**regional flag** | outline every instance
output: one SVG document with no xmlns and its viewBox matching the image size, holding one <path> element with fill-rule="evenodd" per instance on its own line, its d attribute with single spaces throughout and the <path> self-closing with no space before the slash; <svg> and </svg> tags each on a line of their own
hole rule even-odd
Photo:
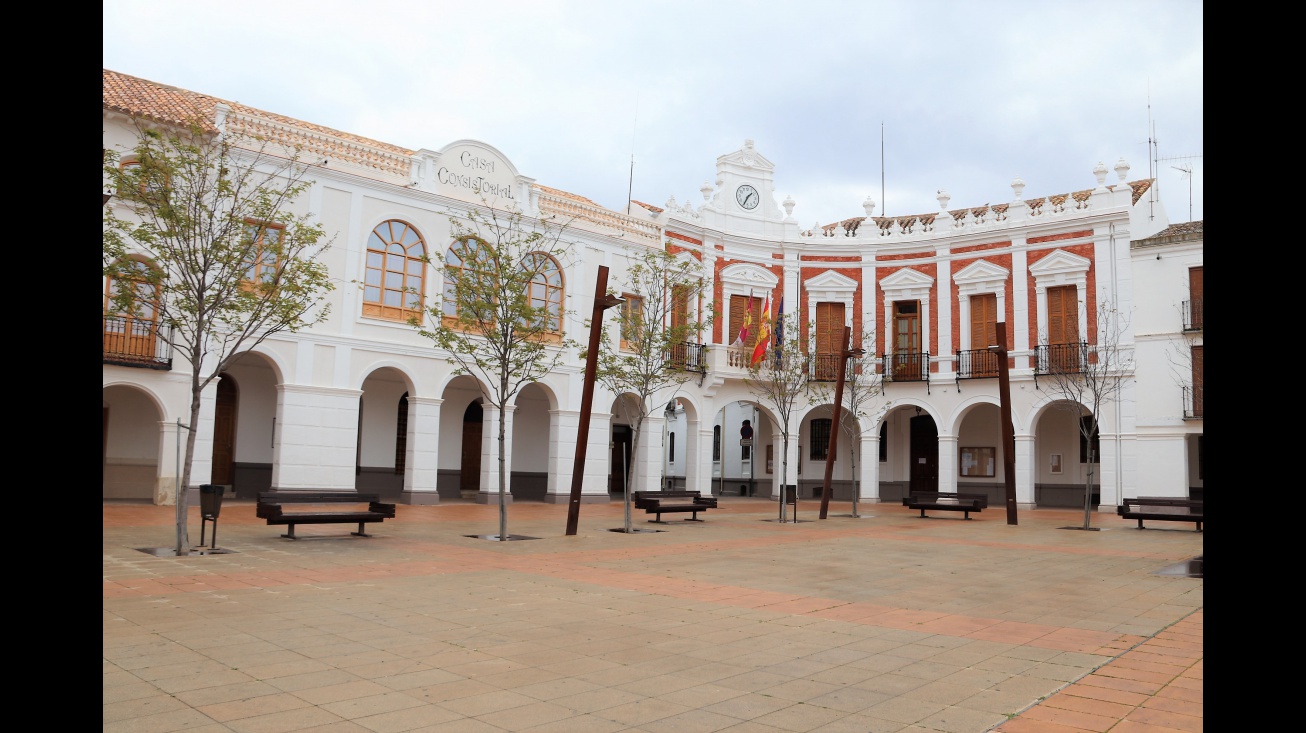
<svg viewBox="0 0 1306 733">
<path fill-rule="evenodd" d="M 757 341 L 753 351 L 750 363 L 751 366 L 756 366 L 764 356 L 768 348 L 771 336 L 771 318 L 770 293 L 768 293 L 765 302 L 762 307 L 761 320 L 758 333 Z"/>
</svg>

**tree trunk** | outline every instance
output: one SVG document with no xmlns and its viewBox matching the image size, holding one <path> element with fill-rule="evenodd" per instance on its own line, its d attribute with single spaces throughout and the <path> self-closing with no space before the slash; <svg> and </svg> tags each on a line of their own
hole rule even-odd
<svg viewBox="0 0 1306 733">
<path fill-rule="evenodd" d="M 623 462 L 628 465 L 622 465 L 624 480 L 624 531 L 629 534 L 632 530 L 631 523 L 631 493 L 629 489 L 630 477 L 629 463 L 638 457 L 644 419 L 642 415 L 636 416 L 632 437 L 630 458 L 623 456 Z"/>
<path fill-rule="evenodd" d="M 498 493 L 499 515 L 499 541 L 508 541 L 506 499 L 506 471 L 505 440 L 506 432 L 505 405 L 499 405 L 498 416 L 498 470 L 499 480 Z"/>
<path fill-rule="evenodd" d="M 1094 473 L 1094 465 L 1095 455 L 1090 443 L 1088 450 L 1088 465 L 1085 492 L 1083 529 L 1088 530 L 1091 526 L 1091 518 L 1092 494 L 1091 490 Z"/>
<path fill-rule="evenodd" d="M 779 522 L 783 524 L 786 520 L 787 488 L 787 476 L 788 436 L 786 430 L 782 442 L 783 447 L 782 466 L 782 470 L 781 474 L 782 480 L 779 492 Z"/>
<path fill-rule="evenodd" d="M 175 552 L 177 556 L 187 556 L 191 553 L 188 537 L 188 494 L 186 488 L 189 484 L 196 440 L 196 432 L 194 428 L 198 421 L 200 410 L 199 392 L 197 388 L 192 390 L 192 397 L 188 424 L 185 428 L 187 432 L 186 447 L 184 452 L 180 483 L 176 488 L 176 541 Z M 184 429 L 180 424 L 178 430 Z M 177 439 L 180 440 L 180 432 Z"/>
</svg>

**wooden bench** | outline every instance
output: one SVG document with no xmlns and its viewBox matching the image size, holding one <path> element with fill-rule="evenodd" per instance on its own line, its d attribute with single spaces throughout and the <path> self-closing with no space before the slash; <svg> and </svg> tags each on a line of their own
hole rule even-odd
<svg viewBox="0 0 1306 733">
<path fill-rule="evenodd" d="M 1138 529 L 1144 529 L 1143 520 L 1191 522 L 1196 524 L 1196 531 L 1201 532 L 1204 519 L 1203 510 L 1203 501 L 1168 497 L 1138 497 L 1124 500 L 1117 508 L 1117 513 L 1121 518 L 1138 520 Z"/>
<path fill-rule="evenodd" d="M 969 513 L 974 512 L 979 512 L 988 507 L 988 498 L 986 494 L 968 493 L 928 492 L 912 492 L 902 499 L 903 506 L 920 510 L 920 517 L 926 517 L 926 510 L 960 511 L 964 513 L 964 519 L 970 520 Z"/>
<path fill-rule="evenodd" d="M 362 537 L 371 537 L 365 531 L 365 524 L 395 517 L 395 504 L 381 503 L 377 494 L 363 494 L 352 491 L 283 490 L 259 493 L 255 516 L 266 519 L 268 525 L 288 525 L 288 532 L 281 537 L 295 539 L 295 524 L 315 524 L 358 523 L 358 531 L 350 534 Z M 330 511 L 302 511 L 284 512 L 283 505 L 324 505 L 333 505 Z M 368 504 L 367 510 L 334 508 L 340 504 Z"/>
<path fill-rule="evenodd" d="M 655 519 L 648 522 L 662 523 L 661 513 L 690 512 L 692 516 L 683 521 L 704 521 L 696 518 L 698 512 L 717 507 L 717 497 L 709 495 L 705 497 L 698 491 L 637 491 L 632 494 L 634 506 L 656 515 Z"/>
</svg>

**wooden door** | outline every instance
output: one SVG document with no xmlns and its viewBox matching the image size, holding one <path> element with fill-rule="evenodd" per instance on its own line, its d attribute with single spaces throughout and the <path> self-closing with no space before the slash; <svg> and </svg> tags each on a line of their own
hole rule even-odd
<svg viewBox="0 0 1306 733">
<path fill-rule="evenodd" d="M 895 301 L 893 305 L 893 341 L 892 378 L 901 381 L 919 381 L 921 377 L 921 343 L 919 301 Z"/>
<path fill-rule="evenodd" d="M 1194 417 L 1203 417 L 1203 349 L 1202 345 L 1195 345 L 1191 347 L 1192 371 L 1192 389 L 1193 393 L 1192 408 Z"/>
<path fill-rule="evenodd" d="M 1074 285 L 1049 288 L 1047 292 L 1048 310 L 1048 339 L 1050 367 L 1055 372 L 1078 372 L 1081 368 L 1081 353 L 1077 346 L 1080 342 L 1078 331 L 1078 312 L 1077 289 Z"/>
<path fill-rule="evenodd" d="M 238 391 L 234 381 L 229 375 L 223 374 L 218 381 L 216 397 L 212 460 L 211 484 L 234 487 L 234 452 L 238 398 Z"/>
<path fill-rule="evenodd" d="M 151 269 L 148 265 L 135 260 L 130 267 L 141 275 L 141 279 L 124 278 L 120 280 L 110 277 L 105 296 L 103 343 L 103 355 L 135 361 L 152 361 L 156 355 L 158 308 L 157 289 L 144 279 Z M 116 313 L 113 300 L 123 287 L 133 292 L 134 313 Z"/>
<path fill-rule="evenodd" d="M 1190 327 L 1197 330 L 1203 329 L 1203 267 L 1195 267 L 1189 269 L 1190 284 Z"/>
<path fill-rule="evenodd" d="M 932 417 L 928 415 L 919 415 L 910 419 L 910 491 L 938 491 L 938 443 L 937 428 Z"/>
<path fill-rule="evenodd" d="M 625 495 L 627 477 L 632 458 L 631 451 L 633 433 L 631 427 L 626 425 L 613 425 L 609 479 L 609 493 L 621 496 Z"/>
<path fill-rule="evenodd" d="M 819 381 L 835 381 L 838 375 L 839 357 L 843 350 L 844 303 L 820 302 L 816 307 L 815 361 L 813 378 Z"/>
<path fill-rule="evenodd" d="M 970 364 L 970 377 L 995 377 L 998 373 L 997 356 L 991 352 L 986 351 L 987 347 L 997 344 L 996 328 L 997 316 L 997 301 L 996 294 L 988 293 L 969 296 L 970 312 L 970 348 L 972 352 Z"/>
<path fill-rule="evenodd" d="M 739 334 L 740 329 L 744 321 L 745 314 L 751 312 L 751 323 L 748 335 L 745 340 L 745 345 L 749 347 L 756 334 L 756 329 L 759 319 L 762 302 L 762 298 L 739 295 L 732 295 L 730 301 L 729 329 L 722 339 L 728 344 L 733 343 Z"/>
<path fill-rule="evenodd" d="M 460 490 L 464 498 L 474 498 L 480 488 L 482 445 L 483 410 L 480 404 L 474 402 L 469 405 L 464 414 L 460 471 Z"/>
</svg>

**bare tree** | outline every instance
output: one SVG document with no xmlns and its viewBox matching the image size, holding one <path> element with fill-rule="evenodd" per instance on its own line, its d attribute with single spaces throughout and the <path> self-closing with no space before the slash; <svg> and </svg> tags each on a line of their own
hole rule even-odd
<svg viewBox="0 0 1306 733">
<path fill-rule="evenodd" d="M 563 362 L 565 349 L 576 344 L 563 336 L 562 273 L 573 246 L 562 239 L 567 227 L 526 218 L 518 208 L 502 210 L 487 205 L 469 210 L 465 216 L 450 215 L 453 241 L 440 264 L 444 278 L 443 299 L 426 308 L 426 324 L 410 318 L 410 324 L 439 348 L 458 374 L 474 376 L 485 400 L 498 410 L 498 468 L 499 542 L 511 539 L 507 529 L 506 407 L 524 386 L 536 382 Z"/>
<path fill-rule="evenodd" d="M 631 395 L 634 399 L 618 399 L 618 405 L 633 428 L 631 452 L 638 457 L 643 427 L 656 394 L 661 402 L 670 398 L 674 391 L 706 367 L 699 341 L 703 331 L 713 321 L 710 312 L 704 319 L 690 318 L 690 306 L 711 290 L 702 265 L 695 259 L 678 257 L 663 249 L 627 250 L 630 263 L 617 282 L 624 301 L 619 321 L 620 337 L 617 349 L 605 333 L 600 343 L 596 380 L 617 395 Z M 627 486 L 625 492 L 624 531 L 631 532 L 631 497 Z"/>
<path fill-rule="evenodd" d="M 800 400 L 806 401 L 810 396 L 808 365 L 810 345 L 802 339 L 798 319 L 782 319 L 776 326 L 775 338 L 768 353 L 749 367 L 744 382 L 758 401 L 772 408 L 779 419 L 783 438 L 783 452 L 781 464 L 781 490 L 779 500 L 779 521 L 786 521 L 788 466 L 787 462 L 791 420 L 795 409 Z M 795 490 L 794 521 L 797 522 L 797 494 Z M 814 333 L 814 326 L 807 331 Z"/>
<path fill-rule="evenodd" d="M 132 150 L 105 152 L 104 168 L 107 190 L 119 203 L 104 207 L 104 270 L 110 284 L 110 302 L 106 314 L 106 345 L 114 329 L 130 340 L 134 324 L 151 321 L 172 328 L 174 349 L 189 365 L 190 408 L 187 440 L 177 495 L 176 554 L 188 556 L 186 489 L 190 483 L 202 392 L 238 356 L 280 332 L 295 332 L 325 319 L 330 308 L 321 301 L 334 287 L 320 256 L 331 244 L 312 213 L 295 214 L 298 199 L 310 186 L 298 149 L 253 136 L 219 131 L 210 120 L 195 118 L 182 126 L 164 127 L 133 117 L 137 135 Z"/>
<path fill-rule="evenodd" d="M 859 483 L 856 459 L 857 446 L 855 442 L 858 426 L 876 422 L 889 408 L 889 402 L 882 403 L 875 411 L 871 410 L 873 402 L 884 395 L 882 375 L 876 373 L 874 360 L 876 337 L 875 329 L 865 329 L 855 335 L 849 350 L 863 349 L 866 356 L 849 358 L 845 376 L 843 396 L 844 404 L 837 429 L 844 431 L 849 437 L 848 445 L 853 484 L 852 516 L 858 516 Z M 836 383 L 823 381 L 811 383 L 813 398 L 819 401 L 833 403 Z"/>
<path fill-rule="evenodd" d="M 1038 356 L 1039 387 L 1058 399 L 1054 406 L 1073 416 L 1081 438 L 1087 446 L 1087 469 L 1085 487 L 1083 529 L 1091 530 L 1092 494 L 1094 467 L 1101 461 L 1094 448 L 1099 431 L 1099 420 L 1104 408 L 1113 402 L 1117 412 L 1124 385 L 1133 375 L 1133 346 L 1125 343 L 1129 323 L 1127 315 L 1117 310 L 1113 303 L 1102 301 L 1095 312 L 1097 333 L 1094 343 L 1047 345 Z"/>
</svg>

